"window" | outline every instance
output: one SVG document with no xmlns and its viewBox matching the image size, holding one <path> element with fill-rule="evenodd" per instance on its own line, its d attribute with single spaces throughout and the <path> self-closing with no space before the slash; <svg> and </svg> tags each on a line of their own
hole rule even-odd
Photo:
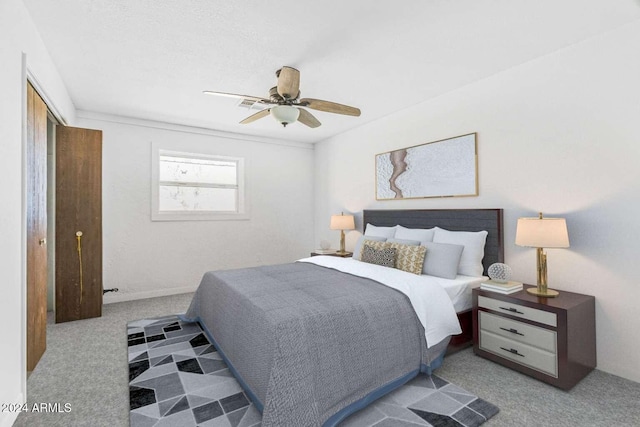
<svg viewBox="0 0 640 427">
<path fill-rule="evenodd" d="M 154 149 L 153 170 L 153 203 L 152 220 L 161 220 L 246 219 L 244 197 L 244 159 L 231 157 L 170 151 L 161 149 Z"/>
</svg>

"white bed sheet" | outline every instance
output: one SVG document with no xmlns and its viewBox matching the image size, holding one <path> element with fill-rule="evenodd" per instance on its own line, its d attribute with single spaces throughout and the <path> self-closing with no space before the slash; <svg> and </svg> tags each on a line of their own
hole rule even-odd
<svg viewBox="0 0 640 427">
<path fill-rule="evenodd" d="M 449 292 L 458 293 L 458 287 L 451 287 L 448 292 L 439 280 L 447 280 L 425 275 L 418 275 L 395 269 L 362 262 L 351 258 L 345 258 L 330 256 L 317 256 L 298 260 L 304 262 L 315 264 L 362 277 L 371 279 L 402 292 L 407 296 L 424 328 L 427 347 L 431 347 L 449 336 L 462 333 Z"/>
<path fill-rule="evenodd" d="M 477 277 L 459 275 L 454 279 L 446 279 L 429 276 L 422 276 L 434 279 L 438 284 L 442 286 L 449 296 L 454 306 L 456 312 L 459 313 L 466 311 L 472 308 L 472 289 L 489 278 L 485 276 Z"/>
</svg>

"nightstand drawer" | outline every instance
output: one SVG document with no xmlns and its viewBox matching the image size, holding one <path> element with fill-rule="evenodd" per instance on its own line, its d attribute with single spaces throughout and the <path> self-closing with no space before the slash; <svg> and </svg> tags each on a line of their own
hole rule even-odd
<svg viewBox="0 0 640 427">
<path fill-rule="evenodd" d="M 556 332 L 522 323 L 517 321 L 485 312 L 479 311 L 480 330 L 488 331 L 504 337 L 510 339 L 543 349 L 556 354 L 557 342 L 557 336 Z"/>
<path fill-rule="evenodd" d="M 541 323 L 555 327 L 557 326 L 557 318 L 555 313 L 531 308 L 510 302 L 506 302 L 499 300 L 485 297 L 480 295 L 478 298 L 478 306 L 492 310 L 501 313 Z"/>
<path fill-rule="evenodd" d="M 480 331 L 480 348 L 520 364 L 525 365 L 550 375 L 557 377 L 557 358 L 555 353 L 548 352 L 516 341 L 505 338 L 487 331 Z"/>
</svg>

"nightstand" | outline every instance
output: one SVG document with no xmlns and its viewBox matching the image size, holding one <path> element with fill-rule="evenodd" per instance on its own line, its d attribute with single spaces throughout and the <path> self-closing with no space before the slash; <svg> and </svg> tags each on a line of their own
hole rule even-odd
<svg viewBox="0 0 640 427">
<path fill-rule="evenodd" d="M 341 257 L 345 258 L 352 257 L 353 254 L 350 252 L 345 253 L 347 254 L 339 254 L 334 252 L 334 253 L 325 254 L 313 252 L 312 251 L 310 255 L 311 257 L 316 256 L 330 256 Z"/>
<path fill-rule="evenodd" d="M 565 390 L 570 389 L 596 367 L 595 308 L 595 297 L 564 291 L 557 298 L 540 298 L 523 290 L 513 294 L 506 295 L 476 288 L 472 291 L 473 301 L 473 330 L 474 352 L 481 356 Z"/>
</svg>

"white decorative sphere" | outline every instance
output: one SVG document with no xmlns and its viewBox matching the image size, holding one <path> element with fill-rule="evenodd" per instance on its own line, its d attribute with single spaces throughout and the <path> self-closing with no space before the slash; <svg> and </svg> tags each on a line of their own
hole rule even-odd
<svg viewBox="0 0 640 427">
<path fill-rule="evenodd" d="M 320 248 L 324 250 L 326 250 L 330 249 L 331 245 L 331 244 L 329 241 L 325 240 L 321 240 L 320 243 Z"/>
<path fill-rule="evenodd" d="M 508 282 L 511 277 L 512 273 L 511 269 L 508 265 L 501 263 L 495 263 L 490 265 L 487 272 L 491 279 L 497 282 L 504 283 Z"/>
</svg>

